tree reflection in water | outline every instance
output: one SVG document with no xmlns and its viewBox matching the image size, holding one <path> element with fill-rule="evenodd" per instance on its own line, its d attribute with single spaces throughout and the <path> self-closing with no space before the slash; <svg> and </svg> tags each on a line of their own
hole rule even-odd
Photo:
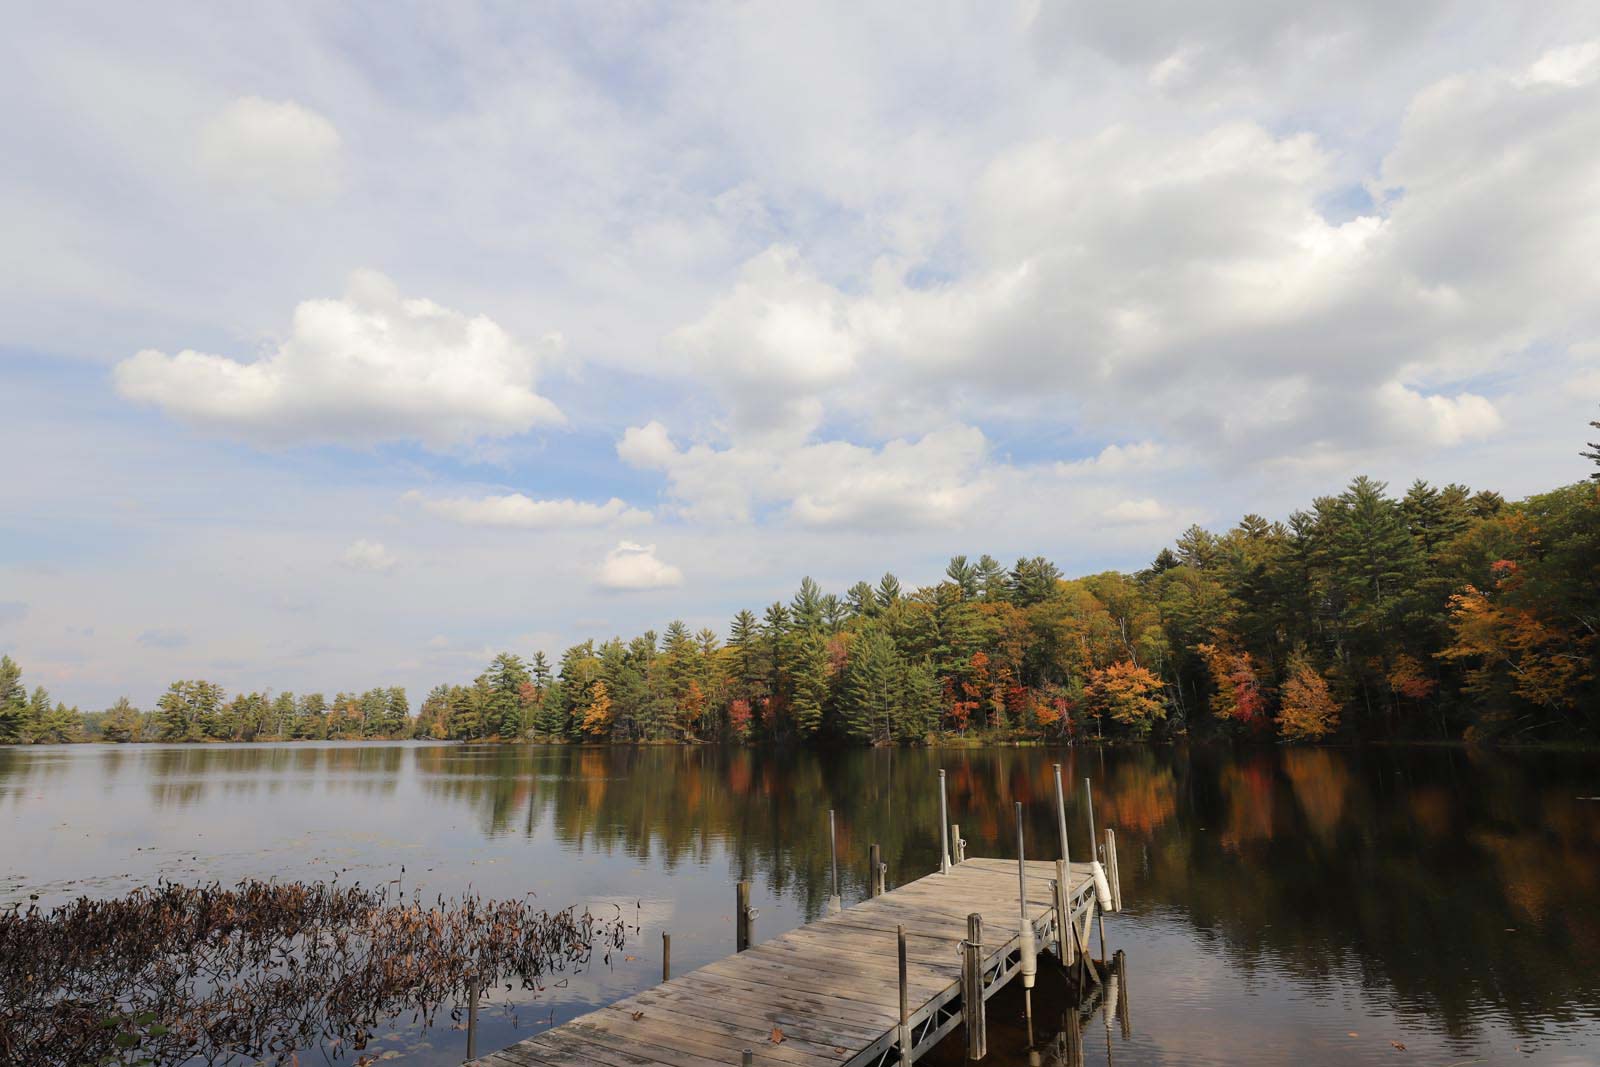
<svg viewBox="0 0 1600 1067">
<path fill-rule="evenodd" d="M 374 880 L 404 861 L 433 893 L 488 887 L 503 897 L 536 890 L 555 907 L 607 898 L 642 906 L 642 921 L 673 933 L 677 971 L 713 960 L 731 948 L 732 881 L 751 878 L 762 910 L 758 941 L 822 913 L 828 893 L 827 809 L 836 809 L 845 903 L 867 896 L 866 848 L 879 843 L 893 885 L 937 870 L 937 769 L 946 769 L 952 821 L 960 824 L 971 855 L 1013 856 L 1012 802 L 1024 802 L 1028 855 L 1046 859 L 1057 854 L 1051 763 L 1061 761 L 1067 781 L 1093 780 L 1098 824 L 1117 829 L 1125 909 L 1107 928 L 1137 977 L 1141 1022 L 1116 1062 L 1278 1062 L 1290 1056 L 1363 1063 L 1394 1054 L 1386 1037 L 1358 1056 L 1337 1042 L 1369 1041 L 1380 1016 L 1408 1046 L 1453 1058 L 1600 1056 L 1600 813 L 1591 754 L 1435 748 L 1130 747 L 1101 750 L 1008 749 L 791 751 L 750 749 L 334 744 L 0 750 L 0 840 L 17 843 L 0 871 L 0 894 L 77 891 L 88 874 L 152 869 L 223 880 L 285 868 L 286 876 L 311 877 L 333 865 Z M 640 961 L 572 983 L 556 1021 L 654 983 L 660 961 Z M 1078 788 L 1070 796 L 1073 855 L 1088 855 Z M 508 1022 L 498 1035 L 509 1043 L 521 1033 Z"/>
</svg>

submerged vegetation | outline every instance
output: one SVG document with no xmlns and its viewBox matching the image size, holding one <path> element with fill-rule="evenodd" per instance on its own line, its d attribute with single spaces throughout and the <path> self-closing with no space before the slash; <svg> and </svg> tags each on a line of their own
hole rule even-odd
<svg viewBox="0 0 1600 1067">
<path fill-rule="evenodd" d="M 893 574 L 831 594 L 807 577 L 791 600 L 735 616 L 727 637 L 674 620 L 663 633 L 573 645 L 552 665 L 545 654 L 500 654 L 472 684 L 436 686 L 413 717 L 404 689 L 378 688 L 359 694 L 226 693 L 200 680 L 174 682 L 154 712 L 140 712 L 127 701 L 89 717 L 23 688 L 16 664 L 0 660 L 0 741 L 325 739 L 410 737 L 594 742 L 831 740 L 864 743 L 1218 735 L 1315 740 L 1329 738 L 1593 739 L 1600 730 L 1600 482 L 1583 482 L 1510 504 L 1494 493 L 1416 483 L 1397 499 L 1378 481 L 1361 478 L 1279 523 L 1251 514 L 1223 534 L 1192 527 L 1141 571 L 1068 578 L 1042 556 L 1003 566 L 990 556 L 952 558 L 940 582 L 907 590 Z"/>
<path fill-rule="evenodd" d="M 516 979 L 524 989 L 539 989 L 545 975 L 585 965 L 594 951 L 621 947 L 627 928 L 620 916 L 601 921 L 587 913 L 538 911 L 525 901 L 403 899 L 386 888 L 249 881 L 232 888 L 165 883 L 110 900 L 83 898 L 46 912 L 35 907 L 0 912 L 0 1062 L 11 1064 L 197 1063 L 298 1063 L 297 1052 L 319 1047 L 360 1052 L 383 1024 L 404 1015 L 429 1026 L 442 1006 L 461 1002 L 469 991 Z"/>
</svg>

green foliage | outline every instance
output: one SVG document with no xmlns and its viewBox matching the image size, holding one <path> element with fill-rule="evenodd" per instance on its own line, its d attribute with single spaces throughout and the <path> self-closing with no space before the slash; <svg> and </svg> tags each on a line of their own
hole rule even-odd
<svg viewBox="0 0 1600 1067">
<path fill-rule="evenodd" d="M 1496 493 L 1415 482 L 1396 500 L 1382 482 L 1360 477 L 1280 522 L 1251 514 L 1221 534 L 1192 525 L 1135 575 L 1108 572 L 1069 580 L 1044 556 L 1020 557 L 1008 572 L 990 555 L 951 557 L 940 582 L 909 590 L 892 574 L 830 594 L 808 575 L 790 600 L 733 616 L 725 646 L 714 631 L 673 620 L 664 631 L 568 647 L 553 672 L 545 655 L 498 654 L 471 686 L 441 685 L 431 691 L 413 721 L 404 690 L 375 688 L 359 695 L 226 694 L 207 680 L 173 682 L 150 723 L 125 699 L 88 723 L 106 741 L 398 737 L 616 741 L 849 739 L 870 744 L 918 740 L 935 733 L 1072 738 L 1086 727 L 1111 736 L 1202 734 L 1311 737 L 1594 736 L 1600 729 L 1600 487 L 1587 481 L 1509 504 Z M 85 720 L 38 687 L 29 698 L 16 663 L 0 656 L 0 742 L 79 740 Z"/>
</svg>

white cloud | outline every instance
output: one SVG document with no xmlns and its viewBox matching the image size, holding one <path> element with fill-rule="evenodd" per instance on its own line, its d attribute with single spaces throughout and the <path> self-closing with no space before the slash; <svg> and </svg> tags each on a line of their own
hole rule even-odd
<svg viewBox="0 0 1600 1067">
<path fill-rule="evenodd" d="M 683 584 L 683 574 L 679 568 L 656 557 L 656 545 L 643 545 L 623 540 L 608 553 L 597 572 L 596 583 L 602 588 L 619 591 L 640 591 L 675 587 Z"/>
<path fill-rule="evenodd" d="M 1223 0 L 1202 6 L 1151 0 L 1135 0 L 1109 5 L 1087 0 L 1057 0 L 1039 5 L 1029 27 L 1041 52 L 1052 61 L 1063 51 L 1087 48 L 1131 67 L 1148 69 L 1148 79 L 1157 89 L 1214 103 L 1221 94 L 1250 97 L 1270 87 L 1280 91 L 1308 75 L 1369 74 L 1424 33 L 1449 6 L 1446 0 L 1420 0 L 1399 4 L 1378 0 L 1313 0 L 1289 5 L 1269 0 Z"/>
<path fill-rule="evenodd" d="M 1102 515 L 1111 522 L 1125 524 L 1149 523 L 1168 519 L 1171 515 L 1171 511 L 1154 498 L 1141 498 L 1121 500 L 1105 510 Z"/>
<path fill-rule="evenodd" d="M 402 298 L 393 282 L 374 271 L 356 272 L 343 300 L 308 300 L 296 307 L 290 337 L 271 353 L 249 363 L 187 349 L 173 356 L 148 349 L 118 364 L 113 372 L 119 392 L 128 399 L 157 405 L 169 414 L 196 424 L 278 444 L 326 442 L 367 443 L 415 439 L 436 450 L 526 432 L 536 426 L 565 421 L 555 405 L 535 391 L 541 356 L 560 345 L 559 337 L 546 338 L 539 350 L 526 349 L 487 316 L 470 317 L 422 298 Z"/>
<path fill-rule="evenodd" d="M 1426 441 L 1443 448 L 1493 431 L 1493 397 L 1467 394 L 1443 407 L 1462 381 L 1512 364 L 1540 340 L 1590 335 L 1600 326 L 1600 283 L 1591 266 L 1600 243 L 1600 186 L 1588 178 L 1600 164 L 1600 80 L 1588 75 L 1595 61 L 1587 47 L 1553 52 L 1519 69 L 1488 68 L 1441 81 L 1416 94 L 1371 190 L 1372 205 L 1352 216 L 1325 213 L 1327 197 L 1348 193 L 1348 180 L 1330 148 L 1308 132 L 1273 132 L 1257 121 L 1229 120 L 1192 132 L 1119 122 L 1087 135 L 1029 140 L 995 157 L 976 184 L 965 227 L 969 255 L 952 277 L 932 283 L 917 278 L 911 262 L 883 259 L 863 287 L 831 282 L 785 247 L 751 259 L 737 283 L 684 333 L 721 370 L 735 444 L 748 440 L 750 423 L 790 427 L 787 448 L 808 450 L 807 432 L 835 423 L 904 438 L 944 425 L 1006 418 L 1023 425 L 1066 422 L 1083 433 L 1149 436 L 1230 468 L 1288 454 L 1403 446 L 1418 439 L 1385 384 L 1400 379 L 1433 394 Z M 799 354 L 809 348 L 819 353 L 814 369 Z"/>
<path fill-rule="evenodd" d="M 671 493 L 690 517 L 703 520 L 749 521 L 760 504 L 780 504 L 788 515 L 805 526 L 882 528 L 951 524 L 970 512 L 986 494 L 981 475 L 989 451 L 985 435 L 975 427 L 956 426 L 930 432 L 915 440 L 894 439 L 875 449 L 838 440 L 795 445 L 740 442 L 722 449 L 702 444 L 678 449 L 658 422 L 626 430 L 617 453 L 631 465 L 665 472 Z"/>
<path fill-rule="evenodd" d="M 340 557 L 341 564 L 349 569 L 382 573 L 392 570 L 398 563 L 398 557 L 379 541 L 362 538 L 356 540 L 349 545 Z"/>
<path fill-rule="evenodd" d="M 1389 382 L 1378 390 L 1379 402 L 1398 434 L 1431 444 L 1448 446 L 1489 437 L 1502 428 L 1502 419 L 1494 404 L 1482 396 L 1464 393 L 1451 397 L 1440 395 L 1424 395 L 1397 382 Z"/>
<path fill-rule="evenodd" d="M 847 381 L 852 375 L 863 339 L 847 320 L 849 302 L 807 269 L 795 248 L 774 246 L 746 263 L 730 293 L 718 299 L 699 320 L 675 331 L 669 340 L 670 346 L 727 396 L 734 430 L 744 436 L 805 435 L 815 426 L 823 411 L 814 393 Z"/>
<path fill-rule="evenodd" d="M 337 129 L 326 117 L 293 101 L 270 101 L 252 95 L 235 99 L 204 126 L 199 137 L 198 160 L 201 167 L 217 184 L 289 199 L 307 199 L 336 194 L 342 183 L 342 140 Z"/>
<path fill-rule="evenodd" d="M 1589 41 L 1575 45 L 1549 50 L 1513 81 L 1519 86 L 1548 84 L 1570 88 L 1584 85 L 1600 77 L 1600 41 Z"/>
<path fill-rule="evenodd" d="M 431 498 L 414 489 L 404 495 L 404 499 L 419 506 L 430 514 L 466 525 L 511 527 L 537 529 L 646 524 L 651 521 L 650 513 L 629 506 L 622 500 L 614 497 L 600 504 L 570 499 L 534 499 L 520 493 L 474 497 Z"/>
</svg>

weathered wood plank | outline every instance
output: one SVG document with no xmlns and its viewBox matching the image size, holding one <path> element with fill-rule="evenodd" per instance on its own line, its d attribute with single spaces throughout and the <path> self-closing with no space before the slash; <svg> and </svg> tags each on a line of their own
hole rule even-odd
<svg viewBox="0 0 1600 1067">
<path fill-rule="evenodd" d="M 703 1067 L 740 1063 L 744 1048 L 754 1049 L 758 1061 L 778 1067 L 832 1067 L 861 1062 L 894 1039 L 899 1018 L 897 929 L 904 926 L 907 936 L 907 985 L 913 1016 L 956 995 L 961 973 L 960 943 L 965 939 L 968 914 L 981 914 L 985 928 L 984 958 L 990 961 L 1016 945 L 1018 917 L 1017 862 L 972 856 L 946 874 L 934 874 L 764 942 L 476 1061 L 482 1067 Z M 1054 861 L 1027 862 L 1025 913 L 1036 924 L 1054 914 Z M 1088 864 L 1073 864 L 1066 895 L 1078 922 L 1087 924 L 1094 889 Z M 776 1027 L 783 1040 L 770 1040 Z"/>
</svg>

